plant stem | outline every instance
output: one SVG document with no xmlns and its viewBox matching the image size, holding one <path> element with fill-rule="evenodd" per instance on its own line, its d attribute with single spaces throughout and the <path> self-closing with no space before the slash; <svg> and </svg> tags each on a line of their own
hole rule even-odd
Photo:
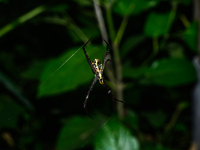
<svg viewBox="0 0 200 150">
<path fill-rule="evenodd" d="M 161 139 L 161 143 L 163 140 L 164 142 L 167 137 L 167 134 L 168 136 L 170 131 L 171 131 L 175 124 L 178 119 L 178 118 L 180 115 L 182 111 L 186 106 L 185 106 L 184 102 L 180 103 L 179 103 L 177 107 L 170 120 L 166 127 L 163 135 Z"/>
<path fill-rule="evenodd" d="M 112 42 L 114 42 L 115 36 L 116 35 L 115 30 L 113 23 L 112 13 L 111 6 L 106 9 L 106 14 L 108 25 L 110 37 Z"/>
<path fill-rule="evenodd" d="M 75 32 L 75 33 L 84 43 L 88 41 L 88 37 L 83 33 L 85 32 L 81 32 L 83 31 L 74 23 L 70 23 L 67 27 Z"/>
<path fill-rule="evenodd" d="M 123 100 L 123 88 L 124 90 L 123 86 L 124 88 L 122 81 L 122 69 L 121 62 L 119 54 L 119 50 L 118 45 L 117 43 L 113 43 L 113 50 L 114 60 L 116 68 L 116 95 L 117 99 L 124 101 Z M 121 120 L 124 116 L 124 108 L 122 103 L 117 103 L 117 107 L 119 119 L 120 118 Z"/>
<path fill-rule="evenodd" d="M 147 65 L 148 64 L 154 59 L 158 52 L 159 48 L 158 38 L 156 37 L 155 37 L 152 39 L 153 51 L 149 57 L 144 61 L 142 65 Z"/>
<path fill-rule="evenodd" d="M 96 3 L 100 3 L 99 0 L 96 0 L 92 3 L 94 3 L 94 8 L 96 15 L 99 26 L 101 32 L 102 38 L 106 40 L 107 41 L 108 41 L 108 37 L 106 29 L 105 24 L 102 13 L 100 6 Z"/>
<path fill-rule="evenodd" d="M 125 30 L 128 22 L 128 16 L 125 16 L 123 19 L 119 29 L 116 36 L 114 43 L 117 43 L 115 44 L 120 45 L 121 40 L 123 36 Z"/>
<path fill-rule="evenodd" d="M 29 100 L 22 95 L 19 91 L 17 86 L 5 75 L 1 72 L 0 73 L 0 83 L 2 83 L 8 91 L 9 91 L 18 99 L 15 99 L 19 101 L 19 103 L 20 103 L 28 110 L 32 112 L 33 110 L 34 112 L 34 107 Z"/>
<path fill-rule="evenodd" d="M 122 67 L 119 52 L 119 44 L 123 35 L 125 29 L 127 24 L 127 17 L 125 17 L 121 24 L 121 25 L 118 32 L 117 37 L 115 37 L 116 34 L 115 29 L 113 23 L 112 12 L 111 5 L 108 7 L 106 7 L 106 13 L 109 30 L 111 40 L 113 44 L 112 43 L 113 53 L 114 61 L 116 70 L 115 73 L 116 77 L 115 81 L 116 87 L 115 89 L 116 93 L 116 98 L 123 101 L 123 91 L 124 87 L 122 81 Z M 124 116 L 124 109 L 123 104 L 119 102 L 118 104 L 117 102 L 117 110 L 119 118 L 122 119 Z"/>
<path fill-rule="evenodd" d="M 167 26 L 167 30 L 165 31 L 167 31 L 164 35 L 162 41 L 160 43 L 160 49 L 163 49 L 164 45 L 165 47 L 166 42 L 169 37 L 169 32 L 171 28 L 171 26 L 175 18 L 177 10 L 177 2 L 172 2 L 171 5 L 172 5 L 172 9 L 171 9 L 168 21 Z"/>
<path fill-rule="evenodd" d="M 12 22 L 8 24 L 2 28 L 0 30 L 0 37 L 4 36 L 6 34 L 10 31 L 17 27 L 19 25 L 27 21 L 41 13 L 45 11 L 46 9 L 46 7 L 42 6 L 38 6 L 40 7 L 37 7 L 29 12 L 20 17 Z"/>
<path fill-rule="evenodd" d="M 190 27 L 190 23 L 186 17 L 186 16 L 182 14 L 181 16 L 180 14 L 180 18 L 182 22 L 185 27 L 185 28 L 189 28 Z"/>
<path fill-rule="evenodd" d="M 75 33 L 84 43 L 88 41 L 88 38 L 84 33 L 75 23 L 71 17 L 66 13 L 63 16 L 63 18 L 47 17 L 43 19 L 45 21 L 49 23 L 51 23 L 64 26 Z"/>
</svg>

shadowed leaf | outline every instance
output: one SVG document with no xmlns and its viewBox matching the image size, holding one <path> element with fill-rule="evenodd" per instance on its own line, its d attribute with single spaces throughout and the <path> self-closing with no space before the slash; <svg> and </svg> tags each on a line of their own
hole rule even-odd
<svg viewBox="0 0 200 150">
<path fill-rule="evenodd" d="M 94 78 L 94 75 L 87 61 L 82 49 L 80 47 L 80 50 L 64 65 L 57 71 L 56 70 L 69 58 L 75 53 L 75 51 L 79 49 L 79 48 L 76 47 L 69 50 L 61 56 L 50 61 L 45 68 L 40 78 L 40 85 L 41 85 L 38 89 L 38 97 L 47 96 L 58 94 L 68 91 L 76 89 L 79 86 L 88 83 L 92 83 L 92 79 Z M 86 45 L 86 50 L 92 62 L 96 57 L 102 60 L 106 51 L 106 48 L 102 46 L 92 46 Z"/>
</svg>

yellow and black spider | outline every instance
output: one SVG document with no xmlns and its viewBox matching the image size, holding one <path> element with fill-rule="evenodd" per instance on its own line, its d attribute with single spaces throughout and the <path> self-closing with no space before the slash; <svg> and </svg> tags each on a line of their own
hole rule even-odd
<svg viewBox="0 0 200 150">
<path fill-rule="evenodd" d="M 95 75 L 95 77 L 89 90 L 86 97 L 84 102 L 83 105 L 84 108 L 90 118 L 94 120 L 89 113 L 86 106 L 87 104 L 87 103 L 89 96 L 90 93 L 97 80 L 99 80 L 100 84 L 101 84 L 107 89 L 108 93 L 108 94 L 113 100 L 118 101 L 124 103 L 124 101 L 119 100 L 114 97 L 111 92 L 111 91 L 107 85 L 103 77 L 103 72 L 105 65 L 108 61 L 112 61 L 110 59 L 106 59 L 109 52 L 109 46 L 108 42 L 105 42 L 107 41 L 103 39 L 104 41 L 107 45 L 107 49 L 106 53 L 104 57 L 104 61 L 103 66 L 101 63 L 99 59 L 95 59 L 95 60 L 91 62 L 91 61 L 86 52 L 85 47 L 91 39 L 91 38 L 84 44 L 83 49 L 84 53 L 89 64 L 92 70 L 92 71 Z"/>
</svg>

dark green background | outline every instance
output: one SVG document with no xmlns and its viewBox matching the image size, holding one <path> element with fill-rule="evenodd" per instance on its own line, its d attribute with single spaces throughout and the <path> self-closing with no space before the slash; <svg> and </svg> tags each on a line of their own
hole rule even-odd
<svg viewBox="0 0 200 150">
<path fill-rule="evenodd" d="M 125 115 L 121 120 L 118 119 L 116 106 L 117 102 L 112 101 L 103 87 L 98 82 L 89 96 L 88 109 L 95 121 L 90 119 L 83 108 L 85 98 L 94 77 L 81 48 L 84 43 L 92 36 L 92 41 L 87 45 L 86 49 L 92 61 L 96 58 L 103 60 L 106 48 L 102 43 L 102 39 L 92 0 L 75 0 L 65 1 L 59 0 L 27 1 L 17 0 L 0 0 L 0 136 L 0 149 L 33 150 L 67 150 L 76 149 L 115 150 L 119 149 L 134 150 L 176 150 L 189 149 L 191 142 L 191 126 L 192 122 L 191 107 L 191 93 L 196 81 L 196 73 L 191 61 L 197 53 L 197 23 L 193 21 L 192 0 L 99 0 L 109 39 L 112 64 L 108 63 L 113 70 L 113 75 L 116 76 L 115 71 L 116 67 L 114 61 L 112 44 L 117 44 L 121 61 L 123 80 L 124 109 Z M 115 95 L 114 85 L 108 78 L 105 71 L 105 79 Z M 74 52 L 80 49 L 66 64 L 59 68 Z"/>
</svg>

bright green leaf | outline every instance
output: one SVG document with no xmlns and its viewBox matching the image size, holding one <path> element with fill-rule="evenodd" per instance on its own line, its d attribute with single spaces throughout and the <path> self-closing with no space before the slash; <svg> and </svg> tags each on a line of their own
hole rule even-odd
<svg viewBox="0 0 200 150">
<path fill-rule="evenodd" d="M 192 50 L 195 52 L 197 52 L 197 38 L 198 28 L 198 24 L 199 23 L 196 22 L 192 23 L 188 29 L 187 28 L 183 35 L 183 38 L 188 45 L 191 49 Z"/>
<path fill-rule="evenodd" d="M 149 14 L 149 15 L 146 21 L 146 23 L 144 29 L 145 34 L 150 37 L 156 37 L 161 36 L 167 33 L 169 29 L 170 25 L 169 23 L 170 21 L 169 22 L 170 13 L 160 14 L 156 13 L 153 13 Z"/>
<path fill-rule="evenodd" d="M 130 131 L 126 128 L 119 122 L 111 119 L 99 132 L 96 136 L 94 146 L 95 146 L 95 150 L 123 150 L 139 150 L 139 144 L 136 138 L 132 135 Z"/>
<path fill-rule="evenodd" d="M 60 57 L 51 60 L 45 68 L 40 78 L 40 85 L 41 85 L 38 89 L 38 97 L 47 96 L 58 94 L 75 89 L 79 86 L 88 83 L 92 83 L 92 78 L 93 80 L 94 75 L 87 61 L 82 49 L 80 48 L 79 52 L 77 52 L 72 58 L 71 56 L 73 55 L 78 48 L 72 48 L 65 53 Z M 86 50 L 92 62 L 95 58 L 98 58 L 102 60 L 104 60 L 100 58 L 103 58 L 106 51 L 106 48 L 102 46 L 92 46 L 86 45 Z M 56 71 L 66 60 L 70 58 L 71 57 L 71 59 L 57 71 Z"/>
<path fill-rule="evenodd" d="M 114 6 L 114 12 L 122 16 L 131 15 L 133 14 L 137 14 L 152 7 L 156 5 L 158 3 L 155 1 L 139 0 L 118 0 Z"/>
<path fill-rule="evenodd" d="M 98 130 L 102 124 L 97 121 L 98 120 L 94 121 L 92 119 L 87 116 L 88 117 L 82 117 L 76 116 L 72 118 L 67 120 L 65 124 L 61 130 L 57 141 L 57 149 L 60 150 L 73 150 L 77 148 L 80 148 L 85 145 L 89 143 L 86 142 L 90 142 L 92 141 L 88 141 Z"/>
</svg>

